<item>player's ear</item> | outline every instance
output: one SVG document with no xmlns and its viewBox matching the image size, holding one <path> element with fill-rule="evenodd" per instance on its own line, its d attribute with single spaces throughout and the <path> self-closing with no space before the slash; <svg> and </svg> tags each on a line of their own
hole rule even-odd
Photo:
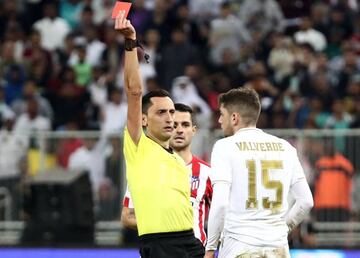
<svg viewBox="0 0 360 258">
<path fill-rule="evenodd" d="M 231 116 L 231 121 L 233 125 L 237 125 L 239 122 L 239 118 L 240 120 L 239 115 L 238 113 L 232 113 Z"/>
<path fill-rule="evenodd" d="M 143 127 L 147 127 L 148 123 L 147 120 L 147 116 L 144 114 L 142 114 L 142 125 Z"/>
<path fill-rule="evenodd" d="M 197 129 L 197 126 L 195 125 L 193 125 L 192 128 L 193 133 L 196 133 Z"/>
</svg>

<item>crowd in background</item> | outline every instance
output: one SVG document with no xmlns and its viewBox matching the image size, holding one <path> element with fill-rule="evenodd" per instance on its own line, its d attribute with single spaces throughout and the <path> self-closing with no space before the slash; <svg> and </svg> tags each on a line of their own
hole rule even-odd
<svg viewBox="0 0 360 258">
<path fill-rule="evenodd" d="M 360 17 L 358 1 L 353 0 L 293 1 L 277 0 L 134 0 L 129 16 L 136 29 L 144 49 L 139 49 L 140 68 L 145 91 L 161 88 L 170 91 L 175 102 L 181 102 L 192 106 L 196 113 L 197 126 L 201 129 L 213 130 L 218 128 L 218 115 L 217 98 L 219 94 L 235 87 L 252 87 L 260 94 L 263 111 L 257 124 L 261 128 L 335 129 L 360 128 Z M 15 167 L 2 172 L 2 177 L 18 175 L 21 170 L 18 165 L 23 153 L 30 148 L 37 149 L 38 142 L 25 136 L 9 139 L 7 132 L 25 133 L 52 130 L 99 130 L 103 133 L 120 132 L 126 122 L 127 104 L 123 92 L 123 65 L 124 49 L 123 42 L 114 29 L 114 21 L 110 18 L 114 0 L 0 0 L 0 115 L 1 128 L 0 166 Z M 119 143 L 113 141 L 108 152 L 101 139 L 97 141 L 69 140 L 57 143 L 56 163 L 66 168 L 78 168 L 86 163 L 97 191 L 107 196 L 109 182 L 98 178 L 97 169 L 117 183 L 118 175 L 114 172 L 109 175 L 106 171 L 119 171 Z M 347 142 L 337 139 L 337 149 L 346 153 Z M 316 160 L 310 160 L 312 169 L 316 170 Z M 310 183 L 314 185 L 317 177 L 313 175 Z M 146 63 L 144 53 L 149 54 L 150 58 Z M 308 151 L 317 151 L 312 144 Z M 319 151 L 314 157 L 320 158 Z"/>
<path fill-rule="evenodd" d="M 260 128 L 346 128 L 359 126 L 360 63 L 358 56 L 360 45 L 360 18 L 356 1 L 341 0 L 335 1 L 297 1 L 293 2 L 269 0 L 201 0 L 195 1 L 173 0 L 135 0 L 129 16 L 138 32 L 138 36 L 150 58 L 149 63 L 141 62 L 141 69 L 145 89 L 164 88 L 173 94 L 175 101 L 182 101 L 194 107 L 198 114 L 199 128 L 216 128 L 218 124 L 210 119 L 217 116 L 217 95 L 231 88 L 242 86 L 255 88 L 261 96 L 264 113 L 260 120 Z M 1 110 L 2 121 L 9 119 L 16 121 L 14 129 L 20 131 L 29 125 L 24 116 L 35 116 L 39 121 L 33 129 L 42 130 L 61 130 L 71 126 L 81 129 L 119 130 L 125 123 L 126 106 L 122 95 L 123 79 L 123 43 L 114 30 L 110 15 L 114 2 L 107 0 L 16 1 L 5 0 L 1 2 L 0 24 Z M 140 60 L 144 56 L 140 49 Z"/>
</svg>

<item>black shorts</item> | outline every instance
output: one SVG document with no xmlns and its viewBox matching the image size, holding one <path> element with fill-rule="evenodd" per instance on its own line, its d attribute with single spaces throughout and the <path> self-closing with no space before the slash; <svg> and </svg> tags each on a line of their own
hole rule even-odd
<svg viewBox="0 0 360 258">
<path fill-rule="evenodd" d="M 186 231 L 165 233 L 148 234 L 140 236 L 140 252 L 141 258 L 203 258 L 205 253 L 204 248 L 201 242 L 194 235 L 193 230 Z"/>
</svg>

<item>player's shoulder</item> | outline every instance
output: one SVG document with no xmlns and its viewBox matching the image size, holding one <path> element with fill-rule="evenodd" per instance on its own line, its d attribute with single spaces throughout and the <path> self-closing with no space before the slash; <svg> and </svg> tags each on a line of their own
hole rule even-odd
<svg viewBox="0 0 360 258">
<path fill-rule="evenodd" d="M 236 141 L 235 135 L 231 135 L 233 136 L 230 136 L 218 139 L 214 144 L 214 147 L 219 148 L 226 148 L 230 145 L 232 145 L 234 141 Z"/>
<path fill-rule="evenodd" d="M 290 144 L 290 142 L 285 139 L 282 138 L 272 134 L 266 133 L 265 133 L 267 138 L 269 139 L 267 140 L 274 142 L 278 142 L 282 144 L 283 148 L 287 151 L 296 151 L 295 147 L 294 146 Z"/>
<path fill-rule="evenodd" d="M 193 156 L 192 162 L 195 163 L 199 163 L 197 164 L 203 165 L 209 167 L 210 167 L 210 164 L 207 162 L 203 160 L 196 156 Z"/>
</svg>

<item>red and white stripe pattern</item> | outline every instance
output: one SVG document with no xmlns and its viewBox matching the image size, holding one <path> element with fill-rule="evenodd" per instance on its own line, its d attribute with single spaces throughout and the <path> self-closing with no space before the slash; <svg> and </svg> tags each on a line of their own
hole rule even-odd
<svg viewBox="0 0 360 258">
<path fill-rule="evenodd" d="M 206 233 L 204 227 L 206 218 L 208 214 L 212 196 L 212 189 L 211 182 L 209 177 L 210 173 L 210 168 L 209 164 L 202 160 L 194 156 L 193 156 L 192 160 L 187 166 L 192 169 L 191 183 L 190 181 L 191 193 L 191 201 L 194 211 L 194 232 L 196 237 L 205 245 L 206 243 Z M 129 190 L 127 188 L 123 201 L 123 206 L 129 208 L 133 208 L 133 204 L 131 198 Z"/>
<path fill-rule="evenodd" d="M 188 166 L 191 167 L 192 172 L 191 183 L 191 201 L 193 206 L 194 212 L 194 232 L 196 237 L 205 245 L 206 243 L 206 235 L 204 227 L 206 218 L 208 214 L 212 196 L 212 189 L 211 182 L 209 177 L 210 173 L 210 166 L 205 162 L 194 156 L 192 160 Z"/>
</svg>

